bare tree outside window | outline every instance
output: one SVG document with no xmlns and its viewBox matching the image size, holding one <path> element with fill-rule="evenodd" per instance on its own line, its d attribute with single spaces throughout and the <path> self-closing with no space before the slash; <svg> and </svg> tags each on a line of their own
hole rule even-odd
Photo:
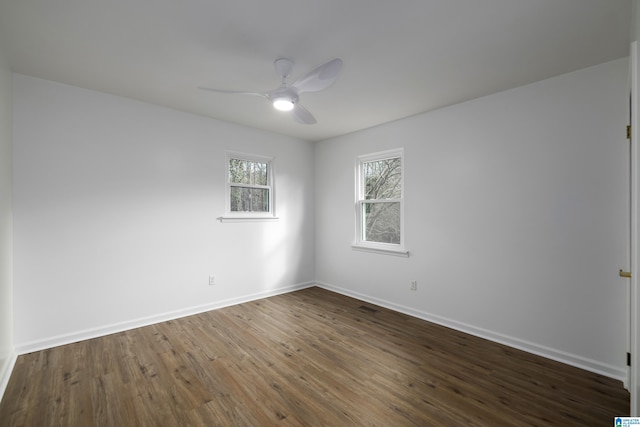
<svg viewBox="0 0 640 427">
<path fill-rule="evenodd" d="M 402 166 L 400 157 L 386 159 L 376 160 L 362 163 L 362 169 L 364 189 L 364 199 L 361 203 L 362 211 L 362 240 L 370 242 L 401 244 L 401 205 L 400 201 L 402 197 Z"/>
</svg>

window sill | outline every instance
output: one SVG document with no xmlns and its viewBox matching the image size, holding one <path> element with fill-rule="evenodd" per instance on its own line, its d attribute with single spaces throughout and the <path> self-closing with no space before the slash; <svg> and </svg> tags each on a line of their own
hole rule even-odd
<svg viewBox="0 0 640 427">
<path fill-rule="evenodd" d="M 274 222 L 280 219 L 277 217 L 272 217 L 250 216 L 222 216 L 217 218 L 221 223 L 236 222 Z"/>
<path fill-rule="evenodd" d="M 352 244 L 352 249 L 362 251 L 376 253 L 380 254 L 397 256 L 404 257 L 409 257 L 409 251 L 405 249 L 386 248 L 367 246 Z"/>
</svg>

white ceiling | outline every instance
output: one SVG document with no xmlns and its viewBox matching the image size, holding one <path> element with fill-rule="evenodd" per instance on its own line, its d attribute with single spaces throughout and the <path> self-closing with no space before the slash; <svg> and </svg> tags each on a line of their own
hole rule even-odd
<svg viewBox="0 0 640 427">
<path fill-rule="evenodd" d="M 0 36 L 11 68 L 15 72 L 131 98 L 309 140 L 321 140 L 627 56 L 631 21 L 631 0 L 100 0 L 0 0 Z M 346 62 L 337 81 L 323 92 L 302 94 L 300 102 L 317 117 L 316 125 L 300 125 L 285 113 L 274 110 L 264 98 L 199 91 L 196 86 L 264 92 L 276 88 L 280 82 L 272 63 L 278 57 L 291 57 L 296 64 L 291 81 L 336 56 Z"/>
</svg>

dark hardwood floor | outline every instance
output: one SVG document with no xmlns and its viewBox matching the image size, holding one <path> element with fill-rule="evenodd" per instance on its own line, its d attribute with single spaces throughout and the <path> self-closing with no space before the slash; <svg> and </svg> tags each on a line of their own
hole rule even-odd
<svg viewBox="0 0 640 427">
<path fill-rule="evenodd" d="M 0 407 L 0 426 L 350 426 L 610 426 L 615 415 L 629 415 L 629 396 L 620 382 L 317 288 L 308 289 L 25 355 L 19 357 Z"/>
</svg>

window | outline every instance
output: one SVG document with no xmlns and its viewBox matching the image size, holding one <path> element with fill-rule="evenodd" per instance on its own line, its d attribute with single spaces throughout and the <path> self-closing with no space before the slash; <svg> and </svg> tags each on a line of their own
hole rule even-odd
<svg viewBox="0 0 640 427">
<path fill-rule="evenodd" d="M 226 208 L 226 215 L 221 219 L 264 219 L 275 218 L 274 199 L 273 159 L 255 155 L 229 152 L 226 157 L 227 165 Z"/>
<path fill-rule="evenodd" d="M 403 149 L 397 149 L 358 157 L 356 168 L 356 241 L 353 248 L 407 256 L 409 252 L 404 249 L 403 214 Z"/>
</svg>

